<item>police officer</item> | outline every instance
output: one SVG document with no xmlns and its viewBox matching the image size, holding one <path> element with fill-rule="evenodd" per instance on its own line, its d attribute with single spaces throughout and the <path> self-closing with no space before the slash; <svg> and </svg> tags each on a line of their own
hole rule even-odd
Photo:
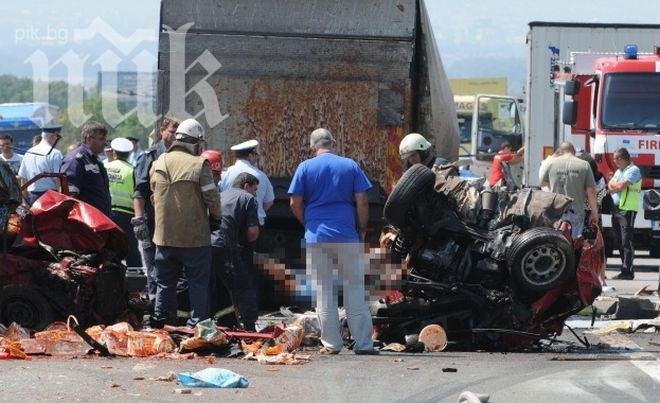
<svg viewBox="0 0 660 403">
<path fill-rule="evenodd" d="M 259 180 L 259 184 L 256 197 L 257 199 L 259 220 L 260 226 L 265 225 L 266 213 L 272 206 L 274 202 L 274 194 L 273 187 L 267 175 L 255 166 L 259 158 L 258 145 L 258 141 L 253 139 L 230 147 L 236 158 L 235 164 L 229 167 L 227 171 L 222 176 L 221 191 L 225 191 L 231 189 L 236 178 L 241 173 L 246 172 L 251 174 Z"/>
<path fill-rule="evenodd" d="M 259 182 L 257 178 L 249 173 L 243 172 L 236 177 L 232 188 L 221 193 L 222 205 L 222 218 L 219 228 L 212 233 L 212 244 L 214 283 L 216 287 L 216 293 L 220 294 L 220 284 L 224 284 L 224 287 L 229 294 L 236 313 L 236 318 L 241 328 L 254 332 L 258 313 L 256 273 L 252 261 L 253 244 L 259 236 L 259 226 L 256 194 Z"/>
<path fill-rule="evenodd" d="M 77 148 L 67 154 L 63 161 L 61 171 L 66 174 L 69 184 L 69 191 L 74 197 L 95 207 L 110 218 L 111 212 L 111 201 L 107 171 L 98 156 L 104 151 L 107 135 L 107 128 L 99 122 L 89 121 L 83 125 L 81 136 L 82 144 Z"/>
<path fill-rule="evenodd" d="M 612 196 L 614 207 L 612 214 L 612 228 L 619 245 L 619 250 L 622 261 L 621 272 L 613 278 L 623 280 L 634 280 L 634 269 L 633 265 L 634 255 L 634 246 L 633 242 L 635 218 L 640 204 L 642 178 L 640 169 L 631 162 L 630 154 L 626 148 L 618 148 L 613 154 L 614 161 L 618 169 L 608 183 L 608 189 Z"/>
<path fill-rule="evenodd" d="M 172 117 L 164 117 L 157 134 L 157 142 L 138 158 L 134 172 L 135 184 L 135 189 L 133 196 L 134 217 L 131 222 L 135 236 L 138 242 L 147 281 L 147 291 L 149 300 L 153 303 L 156 297 L 156 290 L 154 258 L 156 248 L 152 241 L 155 226 L 153 205 L 151 199 L 152 192 L 150 185 L 150 170 L 154 161 L 167 151 L 174 141 L 179 121 Z M 183 281 L 181 288 L 185 288 Z"/>
<path fill-rule="evenodd" d="M 156 246 L 155 269 L 157 289 L 154 316 L 151 322 L 152 327 L 159 327 L 176 319 L 176 291 L 177 281 L 183 269 L 187 280 L 191 309 L 188 325 L 193 326 L 210 316 L 209 307 L 209 285 L 211 270 L 211 234 L 209 224 L 209 215 L 218 220 L 221 216 L 220 196 L 217 186 L 214 182 L 209 162 L 199 156 L 204 139 L 204 128 L 194 119 L 187 119 L 181 123 L 176 131 L 176 138 L 170 149 L 153 163 L 150 173 L 150 182 L 153 193 L 155 212 L 155 229 L 153 241 Z"/>
<path fill-rule="evenodd" d="M 133 148 L 132 142 L 125 138 L 114 138 L 110 144 L 115 155 L 115 159 L 107 164 L 106 168 L 108 175 L 111 199 L 112 219 L 123 230 L 126 235 L 128 244 L 128 254 L 126 258 L 126 265 L 129 267 L 137 267 L 141 266 L 141 261 L 139 252 L 137 246 L 137 241 L 133 232 L 131 222 L 134 213 L 132 196 L 134 191 L 134 167 L 128 162 L 128 158 Z"/>
<path fill-rule="evenodd" d="M 56 173 L 60 172 L 63 157 L 61 152 L 55 148 L 60 138 L 59 133 L 62 127 L 58 125 L 46 125 L 42 127 L 42 132 L 40 136 L 40 142 L 30 148 L 25 154 L 21 163 L 18 173 L 22 186 L 41 173 Z M 42 178 L 28 186 L 28 192 L 27 197 L 30 205 L 44 193 L 49 190 L 57 190 L 59 186 L 59 181 L 55 178 Z"/>
</svg>

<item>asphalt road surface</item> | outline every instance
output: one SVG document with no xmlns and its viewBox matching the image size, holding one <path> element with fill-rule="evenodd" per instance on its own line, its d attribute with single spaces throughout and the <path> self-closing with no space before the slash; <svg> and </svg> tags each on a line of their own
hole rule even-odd
<svg viewBox="0 0 660 403">
<path fill-rule="evenodd" d="M 379 356 L 358 356 L 346 351 L 336 356 L 313 354 L 309 363 L 297 366 L 268 366 L 238 359 L 218 358 L 214 364 L 204 357 L 188 360 L 121 358 L 88 358 L 66 359 L 38 356 L 29 361 L 3 361 L 0 365 L 0 401 L 171 401 L 221 399 L 238 399 L 252 401 L 434 401 L 457 402 L 459 394 L 464 391 L 489 394 L 491 402 L 657 402 L 660 395 L 660 334 L 635 333 L 628 335 L 616 335 L 608 340 L 611 348 L 572 349 L 558 348 L 552 351 L 527 353 L 447 352 L 422 354 L 384 353 Z M 248 389 L 193 389 L 190 395 L 174 394 L 175 389 L 183 387 L 175 382 L 148 380 L 174 372 L 195 371 L 212 366 L 230 369 L 247 377 L 251 383 Z M 657 290 L 659 260 L 639 259 L 638 279 L 632 282 L 608 281 L 622 294 L 628 294 L 638 286 L 649 284 Z M 608 278 L 616 273 L 616 259 L 609 259 Z M 576 341 L 567 331 L 561 339 Z M 453 368 L 457 372 L 443 372 L 443 368 Z M 590 335 L 590 341 L 595 345 L 599 340 Z"/>
</svg>

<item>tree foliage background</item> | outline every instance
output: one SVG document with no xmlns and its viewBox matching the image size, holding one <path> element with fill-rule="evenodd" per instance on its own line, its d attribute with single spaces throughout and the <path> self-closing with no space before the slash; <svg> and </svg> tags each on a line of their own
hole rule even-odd
<svg viewBox="0 0 660 403">
<path fill-rule="evenodd" d="M 67 113 L 69 84 L 64 81 L 50 81 L 49 86 L 49 103 L 58 107 L 60 112 L 58 122 L 63 125 L 62 139 L 57 146 L 64 152 L 69 145 L 80 141 L 80 128 L 76 128 L 70 121 Z M 33 102 L 33 80 L 29 78 L 19 77 L 11 75 L 0 75 L 0 103 L 19 102 Z M 147 147 L 147 136 L 153 129 L 153 125 L 146 127 L 139 122 L 137 114 L 133 113 L 113 129 L 108 125 L 109 131 L 109 139 L 129 136 L 139 138 L 143 148 Z M 102 111 L 102 98 L 96 90 L 83 89 L 84 93 L 83 102 L 84 113 L 92 115 L 91 119 L 107 124 L 103 118 Z M 133 107 L 125 102 L 119 101 L 119 111 L 126 111 Z"/>
</svg>

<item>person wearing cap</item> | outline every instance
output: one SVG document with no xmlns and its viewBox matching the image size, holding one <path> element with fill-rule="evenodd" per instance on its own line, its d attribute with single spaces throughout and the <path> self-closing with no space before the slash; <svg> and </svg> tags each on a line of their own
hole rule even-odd
<svg viewBox="0 0 660 403">
<path fill-rule="evenodd" d="M 28 150 L 24 155 L 18 173 L 22 186 L 41 173 L 56 173 L 60 172 L 63 157 L 61 152 L 55 148 L 61 136 L 59 134 L 62 126 L 56 125 L 48 125 L 42 127 L 41 139 L 39 143 Z M 44 193 L 49 190 L 58 190 L 60 184 L 58 178 L 41 178 L 27 187 L 27 201 L 31 205 Z"/>
<path fill-rule="evenodd" d="M 125 137 L 132 142 L 132 149 L 128 159 L 128 162 L 134 166 L 136 166 L 138 160 L 140 156 L 144 154 L 144 150 L 141 148 L 139 139 L 135 137 Z"/>
<path fill-rule="evenodd" d="M 204 129 L 194 118 L 182 121 L 176 130 L 175 140 L 171 147 L 154 162 L 150 171 L 150 180 L 155 211 L 155 226 L 153 242 L 156 246 L 155 262 L 155 271 L 157 290 L 152 327 L 158 327 L 176 320 L 177 308 L 176 288 L 179 277 L 183 271 L 187 280 L 191 309 L 188 325 L 192 327 L 202 320 L 209 318 L 209 286 L 211 271 L 211 233 L 209 223 L 209 216 L 215 219 L 221 219 L 220 193 L 214 180 L 209 162 L 199 155 L 204 142 Z"/>
<path fill-rule="evenodd" d="M 175 139 L 176 131 L 180 122 L 175 117 L 165 116 L 162 121 L 156 136 L 157 142 L 138 158 L 134 171 L 135 187 L 133 198 L 134 217 L 131 221 L 134 233 L 139 245 L 143 266 L 147 280 L 147 294 L 151 303 L 155 303 L 156 293 L 155 267 L 154 262 L 156 248 L 152 241 L 155 227 L 154 209 L 151 197 L 152 193 L 150 185 L 150 170 L 154 162 L 169 149 Z M 180 287 L 182 291 L 187 287 L 183 279 Z"/>
<path fill-rule="evenodd" d="M 133 145 L 131 141 L 125 138 L 120 137 L 112 140 L 110 144 L 116 159 L 108 163 L 106 167 L 109 183 L 109 188 L 111 199 L 112 220 L 126 233 L 128 245 L 128 254 L 126 257 L 126 265 L 129 267 L 137 267 L 141 266 L 141 260 L 136 238 L 132 229 L 131 220 L 134 214 L 132 197 L 134 190 L 134 168 L 128 161 L 129 154 L 133 149 Z"/>
<path fill-rule="evenodd" d="M 229 167 L 227 171 L 222 176 L 222 180 L 220 186 L 222 192 L 231 189 L 236 178 L 241 173 L 246 172 L 251 174 L 259 179 L 259 185 L 257 191 L 258 213 L 260 226 L 265 225 L 266 213 L 273 205 L 274 201 L 274 192 L 273 187 L 267 175 L 255 166 L 259 158 L 258 148 L 259 144 L 258 141 L 253 139 L 230 147 L 236 158 L 235 164 Z"/>
<path fill-rule="evenodd" d="M 66 174 L 68 181 L 70 194 L 78 199 L 91 205 L 107 216 L 111 217 L 111 201 L 107 171 L 98 156 L 104 151 L 108 130 L 103 124 L 95 121 L 89 121 L 83 125 L 81 133 L 82 144 L 65 156 L 62 163 L 61 172 Z"/>
<path fill-rule="evenodd" d="M 333 272 L 337 272 L 343 285 L 344 305 L 346 310 L 350 332 L 355 341 L 354 353 L 359 354 L 375 354 L 371 338 L 372 328 L 372 318 L 365 300 L 364 275 L 364 259 L 360 242 L 365 239 L 369 213 L 367 194 L 372 185 L 356 162 L 334 154 L 336 143 L 329 129 L 320 128 L 313 131 L 310 136 L 310 147 L 315 156 L 303 162 L 297 167 L 288 191 L 293 215 L 305 226 L 305 240 L 307 260 L 307 268 L 317 292 L 316 307 L 321 327 L 321 340 L 324 346 L 323 352 L 335 354 L 341 350 L 343 344 L 340 329 L 336 292 L 333 288 Z M 357 206 L 357 224 L 355 219 Z"/>
<path fill-rule="evenodd" d="M 406 170 L 415 164 L 419 163 L 423 164 L 429 168 L 433 168 L 434 165 L 441 165 L 445 164 L 449 161 L 442 157 L 436 156 L 433 145 L 420 134 L 418 133 L 409 133 L 400 141 L 399 148 L 400 157 L 404 162 L 404 170 Z"/>
</svg>

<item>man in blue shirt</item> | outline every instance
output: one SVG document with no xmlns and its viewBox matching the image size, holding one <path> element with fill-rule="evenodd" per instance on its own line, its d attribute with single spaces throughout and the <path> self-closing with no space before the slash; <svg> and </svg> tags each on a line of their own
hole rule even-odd
<svg viewBox="0 0 660 403">
<path fill-rule="evenodd" d="M 336 354 L 342 349 L 342 341 L 338 313 L 337 290 L 333 290 L 333 272 L 336 268 L 343 286 L 344 303 L 350 331 L 356 343 L 354 349 L 355 354 L 376 354 L 371 338 L 372 320 L 365 298 L 363 258 L 360 241 L 364 241 L 368 219 L 368 201 L 366 192 L 372 185 L 355 161 L 335 155 L 336 141 L 327 129 L 320 128 L 313 131 L 310 136 L 310 147 L 316 156 L 301 163 L 296 170 L 289 189 L 291 208 L 295 217 L 305 226 L 305 240 L 307 252 L 307 268 L 311 275 L 316 293 L 316 307 L 321 327 L 321 338 L 325 352 Z M 355 221 L 355 210 L 357 206 L 358 226 Z M 338 261 L 337 268 L 333 262 Z"/>
<path fill-rule="evenodd" d="M 77 148 L 67 154 L 62 163 L 61 172 L 66 174 L 69 184 L 69 190 L 72 196 L 95 207 L 109 217 L 111 216 L 111 198 L 109 190 L 109 182 L 106 169 L 98 157 L 104 150 L 107 137 L 107 128 L 99 122 L 89 121 L 83 126 L 81 135 L 83 143 Z"/>
<path fill-rule="evenodd" d="M 642 176 L 639 168 L 632 163 L 629 153 L 626 148 L 619 148 L 613 154 L 613 158 L 618 169 L 608 183 L 608 189 L 612 196 L 614 207 L 612 213 L 612 228 L 619 245 L 619 250 L 622 261 L 621 272 L 613 278 L 623 280 L 634 280 L 634 269 L 633 265 L 634 255 L 634 222 L 640 202 Z"/>
</svg>

